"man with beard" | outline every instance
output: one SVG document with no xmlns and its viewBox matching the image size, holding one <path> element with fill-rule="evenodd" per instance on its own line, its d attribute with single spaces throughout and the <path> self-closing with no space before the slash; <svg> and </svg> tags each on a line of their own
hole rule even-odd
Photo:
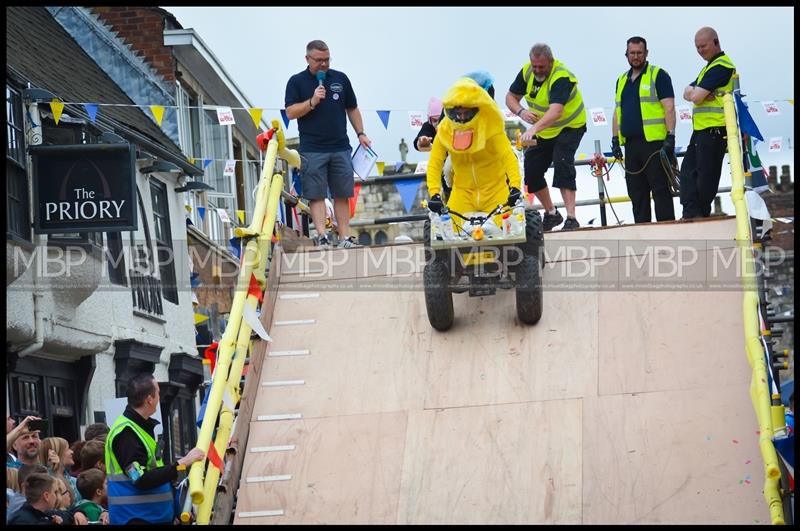
<svg viewBox="0 0 800 531">
<path fill-rule="evenodd" d="M 529 193 L 534 193 L 546 211 L 543 218 L 543 227 L 546 232 L 562 223 L 563 218 L 553 204 L 544 175 L 552 162 L 554 166 L 553 186 L 559 188 L 567 211 L 567 218 L 561 230 L 578 229 L 579 224 L 575 216 L 576 190 L 574 158 L 582 137 L 586 131 L 586 117 L 582 96 L 577 87 L 577 78 L 559 61 L 554 59 L 551 47 L 540 43 L 533 46 L 529 55 L 530 61 L 525 63 L 510 87 L 505 99 L 506 106 L 526 122 L 533 124 L 521 137 L 523 143 L 536 138 L 537 144 L 526 149 L 524 156 L 525 182 Z M 520 104 L 523 95 L 528 105 L 527 109 Z"/>
<path fill-rule="evenodd" d="M 631 69 L 621 75 L 616 82 L 615 111 L 612 122 L 612 153 L 618 160 L 623 158 L 621 146 L 625 146 L 625 165 L 627 190 L 632 203 L 635 223 L 651 222 L 650 195 L 652 191 L 657 221 L 675 220 L 673 199 L 668 184 L 668 178 L 659 153 L 662 149 L 670 162 L 674 158 L 676 120 L 673 89 L 670 77 L 666 71 L 657 66 L 650 64 L 647 60 L 648 53 L 646 40 L 638 35 L 627 40 L 626 56 Z"/>
<path fill-rule="evenodd" d="M 39 458 L 39 449 L 41 441 L 39 435 L 39 431 L 31 431 L 26 427 L 15 440 L 12 447 L 16 451 L 17 461 L 13 463 L 7 461 L 7 466 L 18 468 L 23 465 L 36 465 L 41 464 Z"/>
</svg>

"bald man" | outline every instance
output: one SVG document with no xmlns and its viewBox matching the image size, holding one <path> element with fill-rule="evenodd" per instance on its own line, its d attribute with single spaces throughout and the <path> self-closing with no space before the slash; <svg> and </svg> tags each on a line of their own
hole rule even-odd
<svg viewBox="0 0 800 531">
<path fill-rule="evenodd" d="M 693 103 L 693 133 L 680 171 L 680 198 L 683 209 L 683 219 L 710 217 L 712 203 L 717 193 L 727 144 L 722 99 L 722 93 L 733 91 L 733 77 L 735 67 L 731 59 L 722 51 L 716 31 L 709 27 L 703 27 L 695 34 L 695 46 L 699 55 L 707 62 L 700 72 L 695 81 L 685 88 L 683 96 L 685 100 Z"/>
</svg>

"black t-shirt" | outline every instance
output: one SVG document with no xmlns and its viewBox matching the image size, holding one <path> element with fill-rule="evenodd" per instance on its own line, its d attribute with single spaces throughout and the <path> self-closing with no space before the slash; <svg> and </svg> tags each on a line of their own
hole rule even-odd
<svg viewBox="0 0 800 531">
<path fill-rule="evenodd" d="M 726 85 L 730 80 L 733 74 L 734 70 L 722 65 L 716 65 L 708 70 L 698 85 L 697 78 L 691 84 L 691 86 L 698 86 L 713 93 L 717 89 Z M 709 64 L 725 53 L 721 52 L 715 56 L 707 63 Z"/>
<path fill-rule="evenodd" d="M 357 107 L 357 100 L 348 77 L 341 71 L 329 69 L 323 82 L 326 89 L 326 98 L 318 103 L 314 109 L 298 119 L 298 126 L 300 143 L 298 148 L 302 152 L 333 152 L 351 149 L 347 133 L 346 110 Z M 285 107 L 303 102 L 312 97 L 318 85 L 316 77 L 307 69 L 292 76 L 287 83 L 285 97 Z"/>
<path fill-rule="evenodd" d="M 640 102 L 639 97 L 639 90 L 644 71 L 632 82 L 630 78 L 632 70 L 629 70 L 627 80 L 623 88 L 621 96 L 621 122 L 619 125 L 621 134 L 628 139 L 640 137 L 644 137 Z M 674 92 L 670 76 L 664 69 L 659 69 L 658 73 L 655 80 L 655 85 L 657 96 L 660 100 L 667 98 L 674 98 Z M 614 90 L 616 94 L 616 83 Z M 645 64 L 645 70 L 648 64 Z"/>
<path fill-rule="evenodd" d="M 569 80 L 570 79 L 565 77 L 559 79 L 553 83 L 550 89 L 549 102 L 565 105 L 575 84 Z M 521 69 L 509 88 L 509 91 L 514 94 L 525 95 L 527 91 L 527 83 L 525 82 Z M 545 82 L 537 82 L 534 77 L 532 92 L 528 95 L 534 99 Z"/>
</svg>

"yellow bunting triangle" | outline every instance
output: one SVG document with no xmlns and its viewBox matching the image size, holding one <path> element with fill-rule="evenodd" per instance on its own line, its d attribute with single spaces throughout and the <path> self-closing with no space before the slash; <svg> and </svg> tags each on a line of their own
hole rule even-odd
<svg viewBox="0 0 800 531">
<path fill-rule="evenodd" d="M 787 101 L 792 105 L 794 105 L 794 99 L 788 99 Z"/>
<path fill-rule="evenodd" d="M 150 108 L 153 115 L 158 125 L 161 126 L 162 121 L 164 112 L 166 107 L 159 105 L 151 105 Z"/>
<path fill-rule="evenodd" d="M 189 205 L 185 205 L 185 208 L 187 212 L 191 213 L 192 211 L 192 207 Z"/>
<path fill-rule="evenodd" d="M 248 111 L 255 125 L 256 129 L 260 128 L 259 122 L 260 123 L 263 110 L 262 108 L 249 108 Z"/>
<path fill-rule="evenodd" d="M 189 157 L 188 160 L 189 163 L 193 165 L 195 164 L 196 159 L 193 157 Z"/>
<path fill-rule="evenodd" d="M 585 153 L 581 153 L 579 154 L 578 155 L 578 160 L 582 160 L 588 157 L 587 156 Z"/>
<path fill-rule="evenodd" d="M 379 176 L 383 176 L 385 164 L 385 162 L 381 161 L 377 161 L 376 163 L 378 174 Z"/>
<path fill-rule="evenodd" d="M 50 102 L 50 106 L 53 113 L 54 119 L 57 126 L 58 124 L 64 108 L 64 104 L 54 97 Z"/>
<path fill-rule="evenodd" d="M 200 324 L 204 322 L 209 319 L 209 317 L 205 315 L 197 313 L 194 313 L 194 321 L 195 325 Z"/>
<path fill-rule="evenodd" d="M 236 214 L 240 224 L 244 225 L 245 221 L 245 211 L 243 210 L 236 210 Z"/>
</svg>

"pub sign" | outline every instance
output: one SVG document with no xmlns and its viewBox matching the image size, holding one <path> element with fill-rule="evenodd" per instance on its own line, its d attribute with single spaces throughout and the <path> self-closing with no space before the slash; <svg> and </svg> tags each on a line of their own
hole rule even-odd
<svg viewBox="0 0 800 531">
<path fill-rule="evenodd" d="M 135 158 L 135 147 L 127 143 L 113 144 L 92 144 L 29 146 L 33 164 L 34 218 L 34 232 L 40 234 L 103 231 L 133 231 L 137 229 L 136 209 Z"/>
</svg>

